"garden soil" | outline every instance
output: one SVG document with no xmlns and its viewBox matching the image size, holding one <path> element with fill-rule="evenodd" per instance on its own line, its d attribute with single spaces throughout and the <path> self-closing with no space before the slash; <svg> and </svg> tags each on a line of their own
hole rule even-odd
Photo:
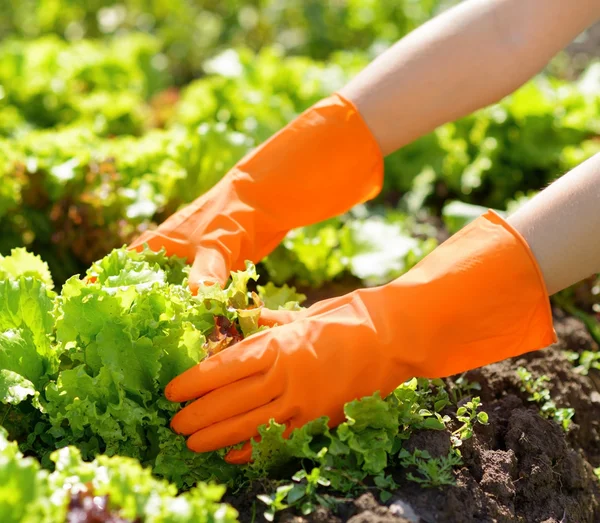
<svg viewBox="0 0 600 523">
<path fill-rule="evenodd" d="M 427 490 L 407 480 L 403 470 L 396 470 L 395 478 L 400 486 L 391 499 L 384 504 L 378 501 L 374 493 L 365 493 L 354 499 L 342 499 L 336 510 L 320 509 L 306 518 L 286 512 L 275 518 L 283 523 L 353 523 L 398 522 L 425 523 L 512 522 L 535 523 L 600 523 L 600 485 L 592 469 L 600 465 L 600 376 L 593 374 L 586 376 L 577 373 L 562 351 L 598 350 L 595 343 L 581 322 L 556 310 L 554 323 L 560 341 L 549 348 L 471 371 L 465 376 L 469 381 L 479 383 L 482 389 L 477 392 L 489 417 L 489 425 L 477 425 L 473 438 L 462 443 L 463 465 L 457 473 L 455 486 Z M 515 371 L 520 366 L 526 367 L 534 376 L 547 375 L 550 379 L 547 385 L 558 407 L 574 407 L 575 415 L 569 432 L 565 433 L 559 424 L 540 415 L 538 406 L 528 401 L 528 394 L 520 390 L 520 380 Z M 413 435 L 406 444 L 410 450 L 417 449 L 427 450 L 432 456 L 445 456 L 450 448 L 450 432 L 422 431 Z M 261 502 L 256 502 L 256 495 L 266 486 L 258 484 L 241 498 L 231 495 L 225 499 L 239 509 L 242 523 L 263 521 Z"/>
</svg>

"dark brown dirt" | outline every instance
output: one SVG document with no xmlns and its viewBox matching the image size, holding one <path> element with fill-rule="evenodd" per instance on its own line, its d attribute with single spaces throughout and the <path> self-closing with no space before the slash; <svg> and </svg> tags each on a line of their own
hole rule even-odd
<svg viewBox="0 0 600 523">
<path fill-rule="evenodd" d="M 457 473 L 455 486 L 436 489 L 425 489 L 405 479 L 403 470 L 397 470 L 395 475 L 400 487 L 388 503 L 382 505 L 370 492 L 355 499 L 342 500 L 336 511 L 321 509 L 307 517 L 284 513 L 275 520 L 287 523 L 408 523 L 520 522 L 525 523 L 600 523 L 600 485 L 592 470 L 600 465 L 600 396 L 593 377 L 578 374 L 562 352 L 567 349 L 576 352 L 599 349 L 580 321 L 555 310 L 555 327 L 560 340 L 557 344 L 546 349 L 467 372 L 466 379 L 480 384 L 481 390 L 477 391 L 489 416 L 489 425 L 477 427 L 474 437 L 463 443 L 462 450 L 464 464 Z M 536 377 L 546 374 L 551 380 L 546 384 L 557 407 L 574 407 L 575 414 L 570 430 L 566 433 L 558 423 L 541 417 L 538 406 L 527 400 L 528 394 L 520 390 L 520 380 L 515 371 L 520 366 L 526 367 Z M 405 444 L 408 449 L 427 449 L 432 456 L 446 455 L 450 447 L 449 432 L 423 431 L 412 436 Z M 252 521 L 252 503 L 257 492 L 252 492 L 246 500 L 230 499 L 242 514 L 242 521 Z M 255 505 L 258 510 L 255 521 L 262 521 L 260 502 Z"/>
</svg>

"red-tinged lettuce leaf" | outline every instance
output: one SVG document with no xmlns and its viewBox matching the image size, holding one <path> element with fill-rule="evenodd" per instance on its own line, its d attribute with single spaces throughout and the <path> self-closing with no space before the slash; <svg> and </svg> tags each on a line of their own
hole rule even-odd
<svg viewBox="0 0 600 523">
<path fill-rule="evenodd" d="M 230 321 L 224 316 L 214 316 L 214 329 L 208 336 L 204 346 L 208 358 L 220 352 L 226 348 L 237 343 L 243 339 L 243 336 L 238 331 L 234 323 Z"/>
</svg>

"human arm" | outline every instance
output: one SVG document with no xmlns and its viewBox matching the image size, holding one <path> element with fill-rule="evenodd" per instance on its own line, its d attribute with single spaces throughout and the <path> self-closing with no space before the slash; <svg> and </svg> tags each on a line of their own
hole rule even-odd
<svg viewBox="0 0 600 523">
<path fill-rule="evenodd" d="M 508 222 L 522 234 L 530 247 L 542 271 L 549 294 L 553 294 L 595 273 L 600 272 L 600 244 L 597 240 L 600 236 L 600 154 L 597 154 L 557 180 L 508 218 Z"/>
<path fill-rule="evenodd" d="M 202 281 L 223 283 L 231 271 L 242 268 L 245 260 L 258 261 L 272 250 L 292 228 L 311 224 L 341 213 L 377 195 L 382 185 L 382 156 L 394 150 L 443 123 L 500 98 L 535 73 L 560 48 L 600 15 L 598 3 L 590 0 L 568 3 L 563 0 L 470 0 L 426 24 L 391 48 L 340 91 L 311 108 L 238 163 L 214 188 L 168 219 L 156 230 L 146 232 L 131 245 L 140 250 L 145 242 L 154 250 L 162 248 L 193 263 L 189 285 L 194 291 Z"/>
<path fill-rule="evenodd" d="M 455 120 L 503 98 L 543 69 L 551 58 L 600 17 L 600 3 L 595 0 L 577 0 L 571 3 L 560 0 L 467 0 L 419 27 L 377 58 L 339 92 L 355 104 L 373 133 L 384 155 L 391 153 L 444 123 Z"/>
</svg>

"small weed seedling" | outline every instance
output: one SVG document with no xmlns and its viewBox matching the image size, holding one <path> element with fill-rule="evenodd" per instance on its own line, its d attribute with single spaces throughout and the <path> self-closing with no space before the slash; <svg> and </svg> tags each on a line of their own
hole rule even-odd
<svg viewBox="0 0 600 523">
<path fill-rule="evenodd" d="M 569 351 L 564 351 L 563 353 L 568 360 L 575 366 L 575 371 L 582 375 L 588 375 L 591 369 L 600 370 L 600 352 L 590 351 L 584 351 L 580 353 Z"/>
<path fill-rule="evenodd" d="M 481 406 L 481 401 L 479 397 L 476 397 L 457 409 L 456 416 L 458 421 L 463 424 L 451 434 L 451 440 L 455 448 L 461 446 L 463 441 L 469 439 L 473 436 L 474 426 L 478 423 L 483 425 L 487 425 L 489 420 L 487 412 L 482 411 L 478 412 L 478 410 Z"/>
<path fill-rule="evenodd" d="M 568 431 L 575 412 L 574 408 L 557 407 L 555 402 L 551 398 L 549 389 L 543 385 L 549 381 L 548 376 L 544 375 L 534 379 L 532 373 L 525 368 L 519 367 L 516 372 L 521 380 L 521 391 L 529 393 L 528 401 L 534 402 L 538 404 L 540 409 L 540 413 L 547 419 L 551 419 L 560 424 L 564 431 Z"/>
<path fill-rule="evenodd" d="M 317 493 L 319 486 L 330 486 L 329 480 L 322 476 L 319 468 L 313 468 L 309 474 L 303 469 L 298 472 L 292 477 L 293 483 L 283 485 L 279 486 L 273 494 L 269 495 L 259 495 L 257 498 L 269 507 L 264 514 L 266 521 L 273 521 L 276 513 L 291 507 L 298 507 L 302 515 L 307 515 L 313 512 L 317 506 L 332 507 L 335 503 L 329 496 L 325 496 Z"/>
<path fill-rule="evenodd" d="M 452 449 L 447 456 L 436 458 L 432 458 L 427 451 L 416 449 L 412 454 L 403 448 L 399 455 L 401 465 L 404 467 L 415 467 L 417 471 L 418 475 L 408 472 L 406 478 L 415 482 L 426 488 L 435 488 L 446 485 L 454 485 L 455 483 L 453 472 L 454 467 L 462 464 L 462 460 L 456 450 Z"/>
<path fill-rule="evenodd" d="M 397 488 L 398 486 L 391 475 L 381 474 L 374 477 L 373 479 L 375 486 L 381 491 L 379 492 L 380 500 L 385 504 L 393 495 L 391 491 Z"/>
</svg>

